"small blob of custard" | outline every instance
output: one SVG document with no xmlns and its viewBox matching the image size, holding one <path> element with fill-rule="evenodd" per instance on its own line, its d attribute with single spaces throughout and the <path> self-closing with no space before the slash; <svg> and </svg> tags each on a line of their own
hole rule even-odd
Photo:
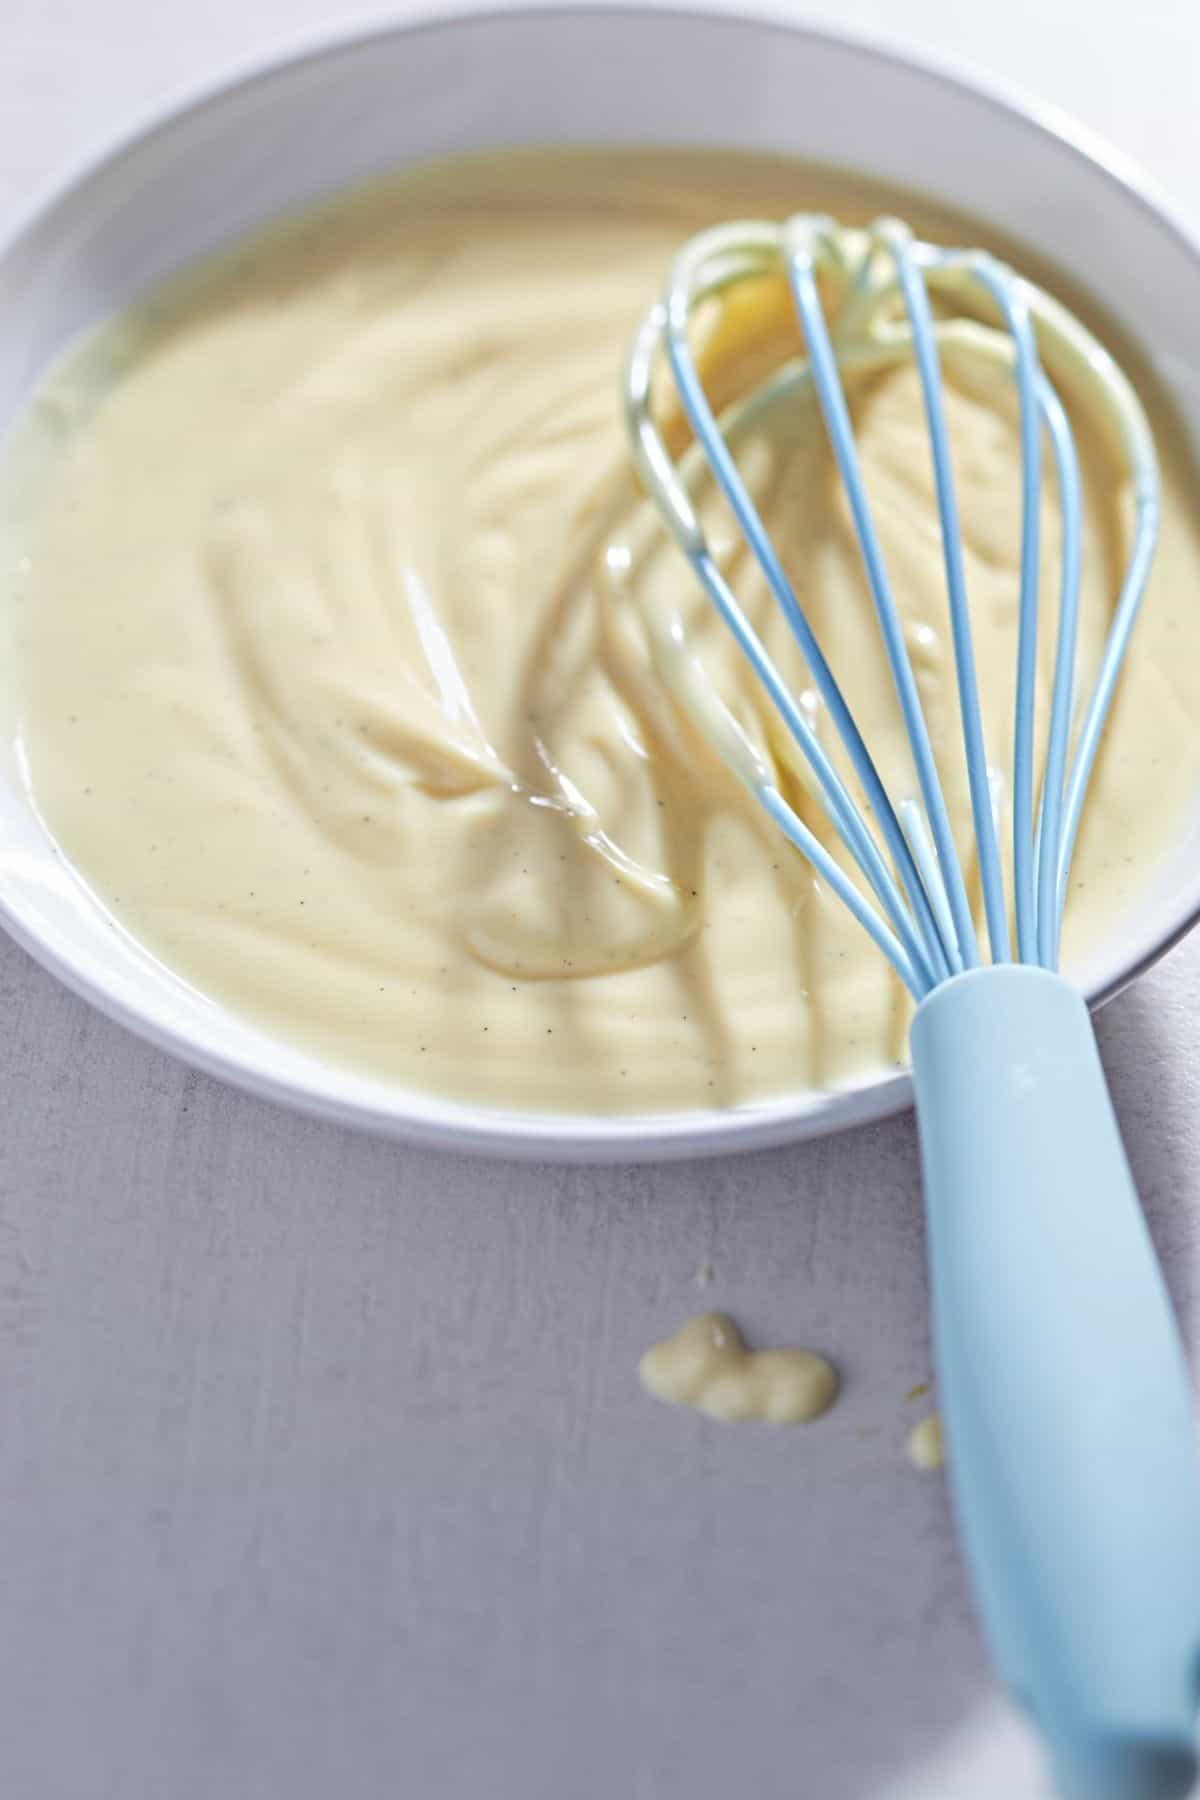
<svg viewBox="0 0 1200 1800">
<path fill-rule="evenodd" d="M 839 1391 L 838 1375 L 826 1358 L 806 1349 L 749 1350 L 736 1323 L 726 1313 L 708 1312 L 689 1320 L 674 1336 L 650 1348 L 641 1359 L 639 1374 L 646 1389 L 660 1399 L 693 1407 L 718 1420 L 763 1420 L 778 1424 L 796 1424 L 815 1419 L 830 1409 Z"/>
</svg>

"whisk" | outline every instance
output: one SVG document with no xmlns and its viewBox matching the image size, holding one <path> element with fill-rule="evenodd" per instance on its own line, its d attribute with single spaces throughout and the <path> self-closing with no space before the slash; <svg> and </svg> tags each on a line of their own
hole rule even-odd
<svg viewBox="0 0 1200 1800">
<path fill-rule="evenodd" d="M 784 223 L 738 222 L 705 232 L 685 245 L 633 344 L 625 374 L 625 411 L 634 456 L 655 506 L 775 707 L 846 854 L 836 858 L 786 799 L 776 770 L 708 680 L 679 610 L 652 632 L 659 670 L 718 751 L 873 939 L 917 1002 L 910 1037 L 927 1211 L 935 1354 L 955 1504 L 979 1610 L 1001 1678 L 1043 1732 L 1062 1793 L 1074 1800 L 1160 1800 L 1189 1792 L 1197 1770 L 1192 1738 L 1200 1688 L 1200 1489 L 1183 1352 L 1129 1172 L 1083 999 L 1056 971 L 1068 874 L 1086 791 L 1152 561 L 1160 484 L 1152 436 L 1135 391 L 1113 360 L 1067 309 L 987 253 L 923 243 L 898 219 L 851 231 L 822 216 L 800 215 Z M 779 408 L 815 396 L 844 489 L 912 758 L 917 792 L 893 802 L 757 509 L 736 454 L 740 439 Z M 987 950 L 984 954 L 900 617 L 873 521 L 842 378 L 915 362 L 928 430 Z M 970 358 L 1007 371 L 1015 382 L 1022 461 L 1011 839 L 1011 918 L 993 771 L 985 744 L 941 370 Z M 1134 510 L 1129 554 L 1092 692 L 1075 702 L 1082 522 L 1080 467 L 1068 415 L 1041 355 L 1092 400 L 1126 462 Z M 717 418 L 704 390 L 690 340 L 696 307 L 745 280 L 786 277 L 805 350 Z M 767 581 L 854 774 L 847 782 L 770 655 L 707 538 L 696 499 L 699 479 L 714 480 Z M 1043 452 L 1048 447 L 1062 520 L 1055 649 L 1044 757 L 1035 746 Z M 652 381 L 665 362 L 695 438 L 677 463 L 658 424 Z M 840 297 L 831 330 L 819 283 Z"/>
</svg>

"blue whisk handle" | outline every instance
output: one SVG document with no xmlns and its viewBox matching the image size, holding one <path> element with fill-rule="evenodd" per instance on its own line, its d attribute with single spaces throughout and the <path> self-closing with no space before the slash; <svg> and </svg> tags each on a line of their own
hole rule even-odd
<svg viewBox="0 0 1200 1800">
<path fill-rule="evenodd" d="M 936 1362 L 954 1499 L 979 1606 L 1000 1672 L 1047 1737 L 1061 1790 L 1071 1800 L 1167 1800 L 1190 1793 L 1196 1773 L 1194 1733 L 1200 1675 L 1200 1484 L 1182 1345 L 1131 1179 L 1084 1003 L 1064 980 L 1032 966 L 1005 965 L 963 973 L 932 992 L 915 1013 L 911 1041 L 927 1206 Z"/>
</svg>

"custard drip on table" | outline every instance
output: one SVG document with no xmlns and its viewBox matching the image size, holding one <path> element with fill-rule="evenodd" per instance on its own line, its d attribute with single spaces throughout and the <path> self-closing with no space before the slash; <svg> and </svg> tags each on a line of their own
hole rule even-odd
<svg viewBox="0 0 1200 1800">
<path fill-rule="evenodd" d="M 456 162 L 374 187 L 254 241 L 90 340 L 47 381 L 9 455 L 0 577 L 16 602 L 23 745 L 36 802 L 67 857 L 126 928 L 187 983 L 317 1057 L 411 1088 L 515 1108 L 624 1112 L 727 1106 L 864 1078 L 903 1059 L 908 1005 L 881 958 L 728 773 L 657 678 L 646 626 L 656 607 L 693 598 L 690 571 L 656 531 L 629 472 L 618 397 L 622 355 L 679 242 L 719 218 L 821 208 L 852 222 L 901 209 L 924 234 L 963 242 L 986 234 L 889 192 L 777 161 L 678 153 L 545 153 Z M 1193 493 L 1162 404 L 1143 386 L 1166 462 L 1163 543 L 1115 713 L 1121 754 L 1102 756 L 1081 839 L 1067 923 L 1067 959 L 1129 905 L 1197 781 L 1200 552 Z M 843 499 L 812 408 L 746 445 L 748 474 L 789 570 L 896 799 L 909 788 L 907 755 Z M 851 389 L 864 466 L 964 857 L 974 867 L 936 516 L 916 374 L 905 368 Z M 1011 736 L 1019 521 L 1017 420 L 1009 382 L 963 369 L 951 372 L 948 402 L 991 759 L 1005 767 Z M 1082 670 L 1094 670 L 1128 531 L 1126 496 L 1105 438 L 1069 393 L 1086 483 Z M 714 398 L 733 395 L 797 346 L 784 297 L 769 284 L 738 291 L 698 320 L 698 353 Z M 705 666 L 811 826 L 826 828 L 749 673 L 696 593 L 694 630 Z M 710 496 L 705 503 L 722 561 L 821 732 L 826 724 L 752 564 Z M 1048 490 L 1042 520 L 1048 596 L 1052 595 L 1058 502 Z"/>
<path fill-rule="evenodd" d="M 909 1431 L 906 1442 L 906 1453 L 913 1466 L 923 1471 L 931 1471 L 943 1468 L 945 1461 L 945 1448 L 942 1422 L 940 1414 L 934 1413 L 917 1422 Z"/>
<path fill-rule="evenodd" d="M 837 1373 L 825 1357 L 806 1349 L 749 1350 L 737 1324 L 726 1314 L 712 1310 L 688 1321 L 675 1335 L 649 1349 L 640 1360 L 639 1371 L 645 1389 L 662 1400 L 694 1407 L 715 1419 L 729 1421 L 761 1420 L 777 1424 L 797 1424 L 817 1418 L 831 1408 L 840 1389 Z"/>
</svg>

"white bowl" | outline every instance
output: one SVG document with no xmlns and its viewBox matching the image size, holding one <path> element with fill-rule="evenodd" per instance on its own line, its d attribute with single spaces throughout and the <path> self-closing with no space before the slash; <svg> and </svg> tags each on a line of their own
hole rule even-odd
<svg viewBox="0 0 1200 1800">
<path fill-rule="evenodd" d="M 1200 250 L 1142 179 L 1094 140 L 1042 110 L 982 90 L 953 75 L 864 44 L 760 17 L 643 9 L 541 10 L 466 16 L 368 33 L 250 73 L 146 128 L 90 164 L 37 209 L 0 255 L 0 425 L 18 411 L 40 373 L 68 340 L 171 271 L 273 216 L 385 168 L 440 153 L 544 141 L 695 143 L 785 152 L 860 169 L 960 206 L 1019 237 L 1094 291 L 1151 352 L 1200 444 L 1200 396 L 1185 380 L 1200 311 Z M 342 1122 L 416 1141 L 529 1156 L 605 1159 L 681 1156 L 767 1145 L 875 1118 L 909 1103 L 907 1076 L 724 1111 L 618 1118 L 519 1114 L 458 1105 L 362 1079 L 275 1042 L 187 988 L 118 929 L 62 860 L 31 804 L 15 750 L 15 698 L 0 671 L 0 919 L 39 961 L 100 1008 L 165 1049 L 254 1092 Z M 1200 816 L 1193 819 L 1136 912 L 1080 975 L 1093 1003 L 1114 992 L 1187 929 L 1200 909 Z"/>
</svg>

